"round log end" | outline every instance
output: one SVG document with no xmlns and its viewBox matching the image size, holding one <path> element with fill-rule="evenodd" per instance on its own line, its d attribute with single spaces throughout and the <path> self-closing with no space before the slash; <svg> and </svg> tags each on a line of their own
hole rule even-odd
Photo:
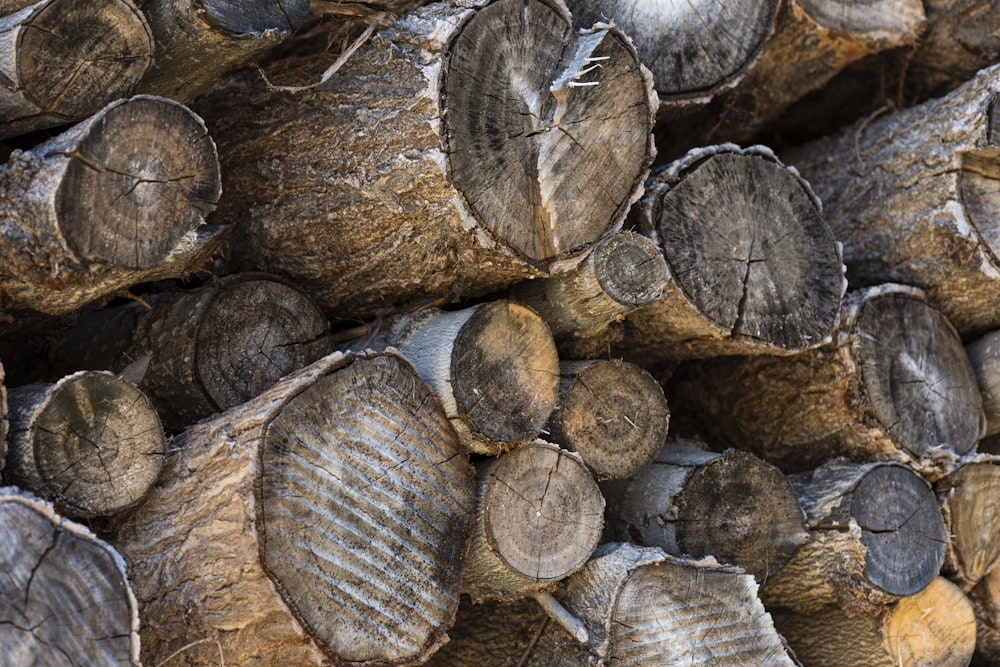
<svg viewBox="0 0 1000 667">
<path fill-rule="evenodd" d="M 595 273 L 601 286 L 608 296 L 624 306 L 637 307 L 652 303 L 661 296 L 668 279 L 667 267 L 661 251 L 650 239 L 634 232 L 627 231 L 607 237 L 594 251 Z"/>
<path fill-rule="evenodd" d="M 949 575 L 967 591 L 995 567 L 1000 556 L 1000 465 L 992 462 L 967 463 L 942 482 L 944 511 L 950 536 L 948 569 L 953 570 Z"/>
<path fill-rule="evenodd" d="M 946 579 L 938 576 L 922 591 L 899 601 L 892 609 L 885 622 L 885 645 L 893 665 L 932 665 L 944 667 L 958 667 L 969 665 L 976 647 L 976 619 L 972 604 L 960 588 Z"/>
</svg>

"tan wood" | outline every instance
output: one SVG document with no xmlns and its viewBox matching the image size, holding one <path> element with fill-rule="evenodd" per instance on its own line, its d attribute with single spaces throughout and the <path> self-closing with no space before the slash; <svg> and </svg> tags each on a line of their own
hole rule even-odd
<svg viewBox="0 0 1000 667">
<path fill-rule="evenodd" d="M 1000 664 L 1000 568 L 994 568 L 985 575 L 969 593 L 969 598 L 972 603 L 975 616 L 976 630 L 976 642 L 974 658 L 974 665 L 993 665 Z"/>
<path fill-rule="evenodd" d="M 969 461 L 945 479 L 939 481 L 936 488 L 942 499 L 942 508 L 948 530 L 949 537 L 944 572 L 966 592 L 996 566 L 1000 555 L 1000 464 L 988 460 L 980 462 Z"/>
</svg>

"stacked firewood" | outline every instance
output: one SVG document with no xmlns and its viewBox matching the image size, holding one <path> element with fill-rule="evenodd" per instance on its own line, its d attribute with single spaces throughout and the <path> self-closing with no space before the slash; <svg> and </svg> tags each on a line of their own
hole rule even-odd
<svg viewBox="0 0 1000 667">
<path fill-rule="evenodd" d="M 743 0 L 618 6 L 618 0 L 325 1 L 233 2 L 26 0 L 0 4 L 4 43 L 0 102 L 0 459 L 0 665 L 282 665 L 575 667 L 581 665 L 1000 665 L 1000 303 L 1000 25 L 997 0 Z"/>
</svg>

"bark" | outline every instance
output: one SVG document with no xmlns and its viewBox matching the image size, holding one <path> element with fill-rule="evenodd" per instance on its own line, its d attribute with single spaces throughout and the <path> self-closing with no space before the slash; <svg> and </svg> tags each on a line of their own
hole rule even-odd
<svg viewBox="0 0 1000 667">
<path fill-rule="evenodd" d="M 10 416 L 9 451 L 5 475 L 8 480 L 51 501 L 58 512 L 77 519 L 111 515 L 133 507 L 143 500 L 160 476 L 166 451 L 166 440 L 160 420 L 146 396 L 133 385 L 107 372 L 81 371 L 50 385 L 27 385 L 10 391 Z"/>
<path fill-rule="evenodd" d="M 559 362 L 552 336 L 545 324 L 533 311 L 516 303 L 500 300 L 453 311 L 427 309 L 411 315 L 401 315 L 377 327 L 366 336 L 342 345 L 353 350 L 396 348 L 414 364 L 422 379 L 434 389 L 467 449 L 474 453 L 494 455 L 533 440 L 538 436 L 558 402 Z"/>
<path fill-rule="evenodd" d="M 768 579 L 761 587 L 761 598 L 769 609 L 782 608 L 809 615 L 829 605 L 836 605 L 850 614 L 869 614 L 878 612 L 883 606 L 924 590 L 938 575 L 944 559 L 947 534 L 939 505 L 927 482 L 905 465 L 890 463 L 854 464 L 838 458 L 811 472 L 790 476 L 806 515 L 806 525 L 812 536 L 778 574 Z"/>
<path fill-rule="evenodd" d="M 807 184 L 763 146 L 741 149 L 731 144 L 696 150 L 658 172 L 647 185 L 646 193 L 634 211 L 635 224 L 657 242 L 666 257 L 670 279 L 662 298 L 627 315 L 623 341 L 617 349 L 629 359 L 642 363 L 728 354 L 785 354 L 817 346 L 828 340 L 836 328 L 841 300 L 846 286 L 839 249 L 821 215 L 819 203 Z"/>
<path fill-rule="evenodd" d="M 981 399 L 972 369 L 957 333 L 936 309 L 927 304 L 919 290 L 897 284 L 852 291 L 845 300 L 840 329 L 833 344 L 791 357 L 762 356 L 701 361 L 678 369 L 668 382 L 667 397 L 678 425 L 677 433 L 700 433 L 707 443 L 751 450 L 787 472 L 801 472 L 839 454 L 858 461 L 898 460 L 921 468 L 930 477 L 940 477 L 954 468 L 960 457 L 975 450 L 983 429 Z M 678 414 L 689 420 L 680 424 Z"/>
<path fill-rule="evenodd" d="M 45 667 L 100 664 L 139 667 L 139 620 L 136 601 L 126 577 L 125 564 L 118 553 L 84 527 L 57 514 L 51 505 L 15 488 L 0 488 L 0 614 L 0 643 L 5 664 Z"/>
<path fill-rule="evenodd" d="M 942 507 L 948 530 L 949 538 L 944 569 L 947 575 L 966 592 L 973 588 L 980 579 L 995 567 L 1000 556 L 1000 465 L 985 461 L 967 463 L 937 485 L 938 492 L 942 497 Z"/>
<path fill-rule="evenodd" d="M 548 423 L 549 438 L 555 443 L 578 454 L 597 479 L 629 477 L 651 462 L 663 446 L 668 432 L 669 410 L 660 385 L 651 374 L 639 366 L 618 360 L 593 360 L 578 362 L 561 362 L 560 367 L 559 402 Z"/>
<path fill-rule="evenodd" d="M 131 0 L 45 0 L 36 3 L 4 1 L 0 8 L 0 139 L 79 121 L 97 112 L 108 103 L 133 93 L 152 62 L 154 45 L 149 25 Z"/>
<path fill-rule="evenodd" d="M 978 667 L 991 667 L 1000 664 L 1000 568 L 994 568 L 988 572 L 970 592 L 969 597 L 973 605 L 976 625 L 976 644 L 974 658 L 972 664 Z"/>
<path fill-rule="evenodd" d="M 365 665 L 411 664 L 424 660 L 444 641 L 458 604 L 461 565 L 475 508 L 473 471 L 438 401 L 405 360 L 393 354 L 355 356 L 335 353 L 286 378 L 257 398 L 191 428 L 175 440 L 177 452 L 151 496 L 118 530 L 114 539 L 126 559 L 144 619 L 143 661 L 157 665 L 178 650 L 187 664 L 218 665 L 221 651 L 226 664 Z"/>
<path fill-rule="evenodd" d="M 738 566 L 761 582 L 777 574 L 809 538 L 798 497 L 786 477 L 775 468 L 751 454 L 734 450 L 720 454 L 707 451 L 697 443 L 671 439 L 654 462 L 628 479 L 607 482 L 601 485 L 607 500 L 607 529 L 614 539 L 632 541 L 647 546 L 661 548 L 670 555 L 696 557 L 713 556 L 722 562 Z"/>
<path fill-rule="evenodd" d="M 871 615 L 851 615 L 837 607 L 829 607 L 812 614 L 796 614 L 785 612 L 773 612 L 775 625 L 804 664 L 820 667 L 897 667 L 901 665 L 919 665 L 925 667 L 966 667 L 972 657 L 976 642 L 974 616 L 971 603 L 957 586 L 939 576 L 925 589 Z"/>
<path fill-rule="evenodd" d="M 982 396 L 983 408 L 986 424 L 984 437 L 991 437 L 1000 433 L 1000 331 L 992 331 L 966 345 L 966 351 L 973 369 Z"/>
<path fill-rule="evenodd" d="M 603 26 L 579 33 L 572 30 L 565 7 L 554 0 L 478 0 L 472 3 L 437 3 L 394 18 L 360 46 L 327 81 L 298 92 L 270 89 L 258 80 L 242 80 L 204 97 L 199 106 L 219 144 L 226 181 L 218 218 L 237 225 L 230 263 L 286 275 L 306 287 L 326 308 L 345 317 L 365 317 L 416 301 L 428 303 L 496 291 L 527 277 L 546 276 L 578 263 L 597 240 L 619 228 L 632 202 L 638 197 L 653 154 L 651 127 L 656 104 L 648 73 L 640 66 L 630 42 L 614 28 Z M 314 58 L 293 52 L 267 70 L 270 80 L 284 84 L 317 83 Z"/>
<path fill-rule="evenodd" d="M 829 224 L 843 244 L 849 282 L 856 287 L 891 281 L 923 287 L 932 303 L 943 312 L 967 342 L 1000 326 L 1000 302 L 990 296 L 1000 282 L 1000 263 L 996 258 L 1000 235 L 996 222 L 1000 217 L 1000 136 L 997 132 L 997 97 L 1000 92 L 1000 66 L 984 70 L 973 79 L 948 95 L 905 110 L 862 121 L 837 134 L 787 152 L 785 158 L 806 176 L 824 203 Z"/>
<path fill-rule="evenodd" d="M 8 309 L 28 308 L 52 315 L 67 313 L 83 305 L 108 297 L 136 283 L 182 277 L 205 262 L 219 241 L 219 227 L 204 227 L 204 217 L 213 209 L 220 193 L 219 166 L 214 146 L 202 121 L 187 108 L 164 98 L 140 96 L 116 101 L 84 121 L 28 151 L 15 151 L 0 172 L 0 291 Z"/>
<path fill-rule="evenodd" d="M 538 634 L 552 621 L 534 601 L 526 598 L 510 602 L 491 600 L 473 604 L 468 596 L 462 596 L 454 627 L 449 631 L 450 641 L 425 664 L 429 667 L 469 667 L 473 665 L 488 665 L 492 667 L 523 667 L 522 658 L 533 650 Z"/>
<path fill-rule="evenodd" d="M 927 25 L 908 71 L 909 87 L 924 99 L 942 94 L 957 87 L 974 76 L 977 71 L 1000 61 L 1000 4 L 995 0 L 923 0 L 927 17 Z"/>
</svg>

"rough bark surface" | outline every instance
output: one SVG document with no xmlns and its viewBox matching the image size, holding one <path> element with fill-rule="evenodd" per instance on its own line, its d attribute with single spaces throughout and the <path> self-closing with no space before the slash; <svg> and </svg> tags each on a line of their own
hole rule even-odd
<svg viewBox="0 0 1000 667">
<path fill-rule="evenodd" d="M 908 85 L 924 98 L 945 93 L 972 78 L 978 70 L 1000 62 L 1000 3 L 995 0 L 923 0 L 927 18 L 927 25 L 913 58 L 908 75 Z"/>
<path fill-rule="evenodd" d="M 976 627 L 976 644 L 974 658 L 972 664 L 978 667 L 990 667 L 1000 664 L 1000 568 L 994 568 L 983 577 L 979 582 L 969 593 L 969 598 L 972 602 L 975 615 Z"/>
<path fill-rule="evenodd" d="M 511 602 L 491 600 L 473 604 L 468 596 L 462 596 L 455 624 L 449 632 L 450 641 L 441 648 L 426 664 L 430 667 L 469 667 L 473 665 L 488 665 L 492 667 L 523 667 L 523 658 L 532 651 L 539 634 L 551 621 L 542 608 L 530 599 L 522 599 Z"/>
<path fill-rule="evenodd" d="M 995 567 L 1000 556 L 1000 465 L 992 462 L 969 462 L 938 484 L 937 488 L 942 497 L 942 509 L 948 528 L 949 537 L 945 570 L 949 577 L 965 591 L 969 591 L 984 576 Z"/>
</svg>

